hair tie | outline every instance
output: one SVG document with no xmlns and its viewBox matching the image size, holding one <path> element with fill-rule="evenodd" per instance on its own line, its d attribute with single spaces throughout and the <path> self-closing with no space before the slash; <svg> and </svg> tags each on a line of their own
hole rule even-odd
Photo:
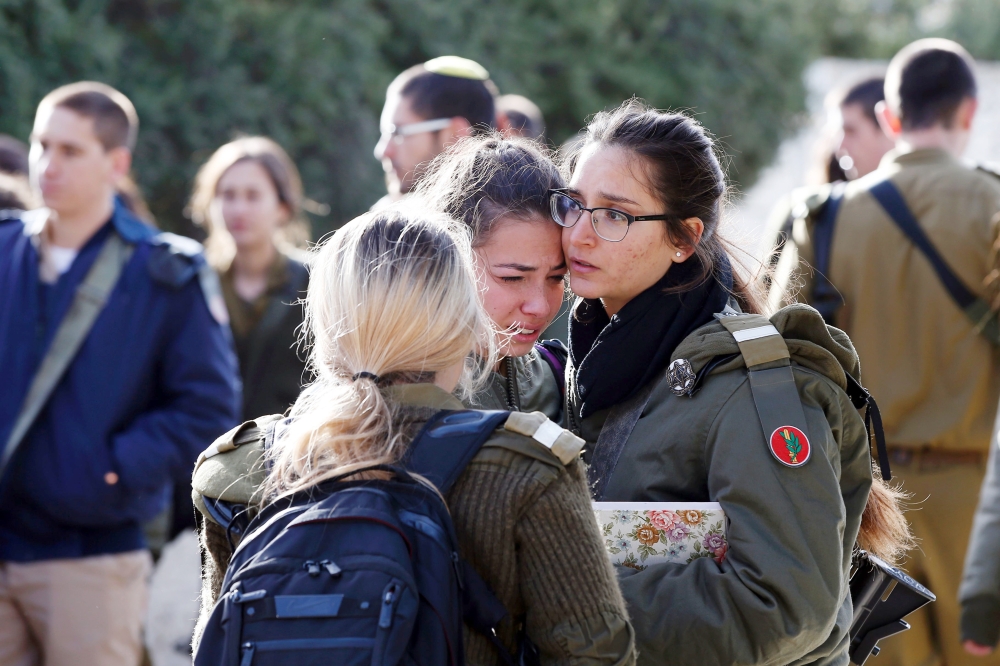
<svg viewBox="0 0 1000 666">
<path fill-rule="evenodd" d="M 365 371 L 361 371 L 353 375 L 352 381 L 356 381 L 361 378 L 369 379 L 376 383 L 378 383 L 381 379 L 379 376 L 373 373 Z"/>
</svg>

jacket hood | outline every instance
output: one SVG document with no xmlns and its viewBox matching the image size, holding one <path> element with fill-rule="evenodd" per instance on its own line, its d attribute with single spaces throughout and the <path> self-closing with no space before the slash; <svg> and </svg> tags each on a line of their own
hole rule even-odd
<svg viewBox="0 0 1000 666">
<path fill-rule="evenodd" d="M 787 343 L 792 360 L 802 366 L 822 374 L 846 391 L 848 374 L 860 382 L 860 362 L 854 347 L 846 333 L 825 323 L 821 315 L 813 308 L 804 304 L 791 304 L 778 311 L 769 319 Z M 676 347 L 670 361 L 687 358 L 696 374 L 715 357 L 740 354 L 737 341 L 716 319 L 693 332 Z M 728 371 L 746 365 L 741 354 L 734 359 L 719 366 L 712 373 Z"/>
</svg>

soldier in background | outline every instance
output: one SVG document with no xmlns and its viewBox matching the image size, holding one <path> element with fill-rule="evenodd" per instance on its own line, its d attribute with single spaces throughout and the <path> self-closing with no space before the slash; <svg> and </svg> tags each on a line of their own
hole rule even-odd
<svg viewBox="0 0 1000 666">
<path fill-rule="evenodd" d="M 893 141 L 883 132 L 878 122 L 875 109 L 878 104 L 884 100 L 884 79 L 880 77 L 865 80 L 852 86 L 844 95 L 839 105 L 840 119 L 839 141 L 836 151 L 840 165 L 850 180 L 862 177 L 877 169 L 883 156 L 894 147 Z"/>
<path fill-rule="evenodd" d="M 959 161 L 967 145 L 978 104 L 973 60 L 959 44 L 943 39 L 925 39 L 910 44 L 893 57 L 886 75 L 885 101 L 876 107 L 880 125 L 895 145 L 872 174 L 847 184 L 831 231 L 828 279 L 844 303 L 832 313 L 837 325 L 849 334 L 861 359 L 867 388 L 879 401 L 893 472 L 919 506 L 908 514 L 920 548 L 903 564 L 910 574 L 937 594 L 937 602 L 909 617 L 914 629 L 883 641 L 879 664 L 960 664 L 973 662 L 963 650 L 959 633 L 958 587 L 1000 394 L 1000 359 L 994 302 L 1000 183 L 994 175 L 965 166 Z M 1000 664 L 995 655 L 988 662 Z"/>
<path fill-rule="evenodd" d="M 494 99 L 498 93 L 486 70 L 476 62 L 455 56 L 443 56 L 409 68 L 397 76 L 388 88 L 381 118 L 381 137 L 374 150 L 374 157 L 381 162 L 385 172 L 388 195 L 376 203 L 376 207 L 398 200 L 412 189 L 432 159 L 461 137 L 496 127 Z"/>
<path fill-rule="evenodd" d="M 767 275 L 770 306 L 774 308 L 794 301 L 805 302 L 817 308 L 829 323 L 833 323 L 832 314 L 841 304 L 840 298 L 824 278 L 828 270 L 829 236 L 824 236 L 824 227 L 832 227 L 836 204 L 828 205 L 842 193 L 843 182 L 864 176 L 875 170 L 883 156 L 893 147 L 893 142 L 884 133 L 878 123 L 875 112 L 876 105 L 884 100 L 884 78 L 870 78 L 857 83 L 841 94 L 835 105 L 838 125 L 835 139 L 824 138 L 820 147 L 821 168 L 814 170 L 822 175 L 812 184 L 795 190 L 779 202 L 772 212 L 765 236 L 775 248 L 771 258 L 772 272 Z M 815 244 L 818 239 L 822 252 L 816 252 Z"/>
<path fill-rule="evenodd" d="M 510 94 L 497 97 L 496 103 L 497 128 L 507 136 L 518 136 L 544 142 L 545 127 L 543 115 L 539 107 L 529 99 L 521 95 Z"/>
<path fill-rule="evenodd" d="M 0 134 L 0 172 L 28 177 L 28 148 L 24 143 L 13 137 L 5 134 Z"/>
<path fill-rule="evenodd" d="M 27 210 L 36 207 L 36 199 L 30 187 L 28 180 L 28 147 L 20 141 L 8 135 L 0 134 L 0 210 Z"/>
</svg>

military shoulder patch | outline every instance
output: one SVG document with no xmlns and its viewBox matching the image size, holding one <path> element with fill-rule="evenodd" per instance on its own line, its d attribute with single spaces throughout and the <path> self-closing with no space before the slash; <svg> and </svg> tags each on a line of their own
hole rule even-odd
<svg viewBox="0 0 1000 666">
<path fill-rule="evenodd" d="M 526 413 L 518 412 L 512 412 L 505 423 L 504 428 L 509 431 L 523 435 L 548 448 L 564 465 L 568 465 L 579 456 L 584 445 L 584 441 L 551 421 L 543 414 L 539 412 Z"/>
<path fill-rule="evenodd" d="M 793 426 L 787 425 L 778 428 L 771 434 L 769 444 L 770 451 L 779 462 L 789 467 L 798 467 L 804 465 L 809 459 L 811 452 L 811 446 L 807 436 L 803 431 Z"/>
</svg>

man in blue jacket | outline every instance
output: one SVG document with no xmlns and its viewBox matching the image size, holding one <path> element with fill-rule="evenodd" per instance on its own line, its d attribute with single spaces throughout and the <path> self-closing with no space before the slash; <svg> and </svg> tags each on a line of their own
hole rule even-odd
<svg viewBox="0 0 1000 666">
<path fill-rule="evenodd" d="M 158 231 L 138 221 L 115 196 L 116 184 L 128 174 L 139 121 L 127 97 L 103 84 L 84 82 L 53 90 L 39 105 L 31 139 L 31 177 L 47 208 L 18 215 L 0 215 L 0 563 L 0 664 L 136 665 L 141 657 L 141 625 L 145 610 L 150 562 L 140 526 L 166 507 L 168 485 L 189 477 L 198 453 L 238 420 L 240 385 L 225 312 L 197 243 Z"/>
</svg>

